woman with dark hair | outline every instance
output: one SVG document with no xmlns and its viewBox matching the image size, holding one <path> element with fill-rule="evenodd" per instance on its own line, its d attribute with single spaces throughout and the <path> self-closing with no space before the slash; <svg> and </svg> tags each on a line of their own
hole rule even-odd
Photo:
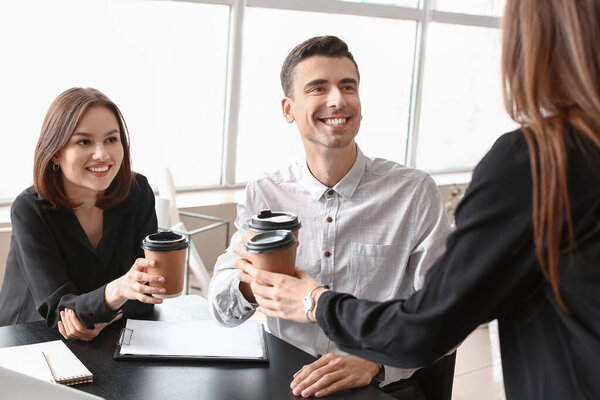
<svg viewBox="0 0 600 400">
<path fill-rule="evenodd" d="M 469 189 L 456 213 L 457 229 L 448 239 L 446 252 L 429 271 L 423 289 L 407 299 L 380 303 L 363 300 L 322 287 L 302 270 L 292 277 L 256 270 L 245 259 L 238 262 L 240 273 L 249 273 L 255 279 L 252 288 L 261 310 L 269 316 L 319 323 L 326 334 L 343 350 L 377 362 L 404 367 L 414 367 L 431 363 L 455 347 L 480 324 L 498 318 L 505 389 L 507 399 L 600 399 L 600 165 L 600 2 L 596 0 L 507 0 L 503 21 L 503 81 L 507 111 L 522 128 L 501 136 L 475 169 Z M 309 380 L 307 385 L 318 390 L 322 382 Z"/>
<path fill-rule="evenodd" d="M 125 315 L 145 312 L 162 300 L 151 295 L 162 291 L 141 283 L 165 281 L 162 277 L 147 274 L 146 270 L 154 262 L 144 259 L 140 245 L 145 236 L 158 230 L 154 206 L 154 195 L 145 177 L 131 171 L 128 134 L 126 125 L 119 109 L 110 99 L 96 89 L 86 88 L 72 88 L 59 95 L 50 106 L 44 121 L 34 156 L 34 185 L 23 192 L 14 200 L 11 210 L 12 237 L 0 299 L 0 326 L 44 319 L 49 326 L 57 328 L 65 338 L 91 340 L 109 323 Z"/>
</svg>

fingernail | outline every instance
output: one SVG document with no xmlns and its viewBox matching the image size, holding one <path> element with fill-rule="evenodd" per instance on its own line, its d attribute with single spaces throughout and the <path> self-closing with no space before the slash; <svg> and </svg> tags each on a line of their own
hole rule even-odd
<svg viewBox="0 0 600 400">
<path fill-rule="evenodd" d="M 292 382 L 290 386 L 292 389 L 296 387 L 298 385 L 294 382 Z"/>
<path fill-rule="evenodd" d="M 252 267 L 250 265 L 246 265 L 246 266 L 245 268 L 246 272 L 250 272 L 252 271 Z"/>
<path fill-rule="evenodd" d="M 160 283 L 164 283 L 165 281 L 166 280 L 162 277 L 159 277 L 158 280 Z"/>
<path fill-rule="evenodd" d="M 147 263 L 151 266 L 155 266 L 155 261 L 153 260 L 151 260 Z"/>
<path fill-rule="evenodd" d="M 300 390 L 294 390 L 292 391 L 295 396 L 298 396 L 300 394 L 299 391 Z"/>
<path fill-rule="evenodd" d="M 162 288 L 158 291 L 161 293 L 166 293 L 166 289 Z"/>
</svg>

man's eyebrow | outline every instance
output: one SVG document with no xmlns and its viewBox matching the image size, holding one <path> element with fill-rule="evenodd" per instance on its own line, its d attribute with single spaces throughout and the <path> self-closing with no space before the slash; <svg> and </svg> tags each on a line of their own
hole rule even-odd
<svg viewBox="0 0 600 400">
<path fill-rule="evenodd" d="M 356 79 L 352 78 L 344 78 L 339 81 L 340 84 L 346 84 L 350 83 L 358 86 L 358 83 Z"/>
<path fill-rule="evenodd" d="M 321 79 L 316 79 L 309 82 L 305 84 L 304 89 L 305 90 L 312 86 L 316 85 L 320 85 L 328 83 L 328 80 L 320 78 Z"/>
</svg>

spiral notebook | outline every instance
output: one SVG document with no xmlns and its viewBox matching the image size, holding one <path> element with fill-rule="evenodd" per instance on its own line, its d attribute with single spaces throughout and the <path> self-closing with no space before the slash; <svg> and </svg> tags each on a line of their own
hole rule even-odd
<svg viewBox="0 0 600 400">
<path fill-rule="evenodd" d="M 69 385 L 74 385 L 93 381 L 93 375 L 66 345 L 60 340 L 34 344 L 0 348 L 0 366 L 21 373 L 46 381 Z"/>
</svg>

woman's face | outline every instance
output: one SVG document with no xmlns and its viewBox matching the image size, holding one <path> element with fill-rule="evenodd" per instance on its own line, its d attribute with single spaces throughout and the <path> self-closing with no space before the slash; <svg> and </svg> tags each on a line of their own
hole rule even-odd
<svg viewBox="0 0 600 400">
<path fill-rule="evenodd" d="M 124 155 L 118 121 L 112 111 L 102 106 L 92 106 L 86 110 L 80 119 L 72 135 L 67 143 L 52 159 L 54 163 L 59 165 L 63 180 L 63 185 L 67 196 L 73 201 L 82 201 L 86 198 L 93 197 L 107 189 L 119 171 Z"/>
</svg>

